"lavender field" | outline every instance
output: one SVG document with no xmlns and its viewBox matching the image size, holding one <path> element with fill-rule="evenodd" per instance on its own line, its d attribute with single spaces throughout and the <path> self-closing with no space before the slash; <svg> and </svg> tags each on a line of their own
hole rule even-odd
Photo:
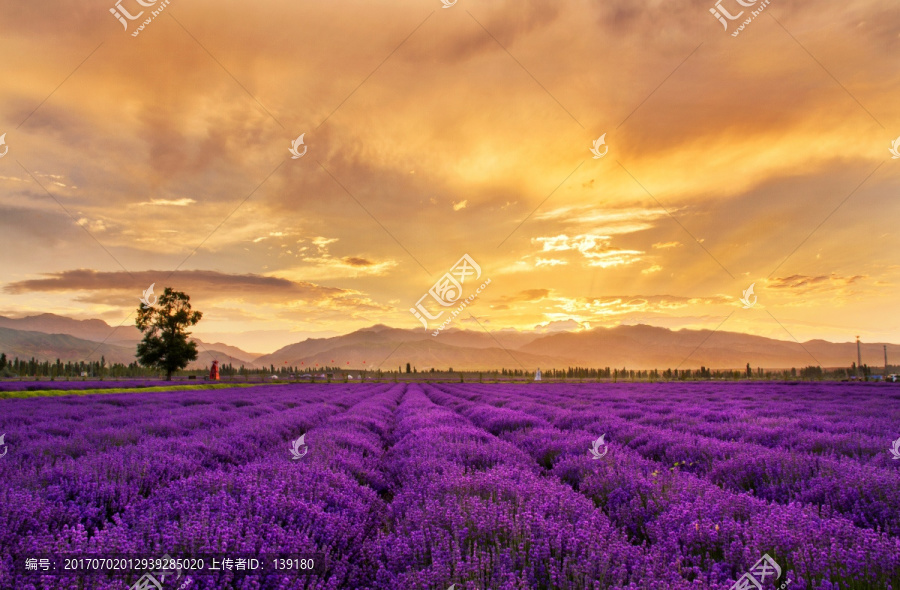
<svg viewBox="0 0 900 590">
<path fill-rule="evenodd" d="M 206 554 L 315 554 L 320 565 L 314 573 L 247 575 L 230 572 L 167 579 L 163 588 L 442 590 L 629 589 L 729 589 L 767 553 L 783 572 L 764 588 L 823 589 L 900 589 L 900 465 L 888 450 L 900 433 L 900 389 L 888 386 L 760 384 L 664 383 L 559 385 L 425 384 L 272 385 L 251 388 L 0 400 L 0 434 L 5 434 L 6 454 L 0 460 L 0 588 L 126 589 L 137 582 L 140 573 L 42 575 L 22 572 L 20 558 L 48 554 L 183 556 Z M 306 453 L 295 460 L 291 442 L 303 434 Z M 589 450 L 605 434 L 602 457 L 596 459 Z"/>
</svg>

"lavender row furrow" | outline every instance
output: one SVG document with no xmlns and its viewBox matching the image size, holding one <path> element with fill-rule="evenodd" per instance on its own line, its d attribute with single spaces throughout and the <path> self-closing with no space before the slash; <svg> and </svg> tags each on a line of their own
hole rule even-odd
<svg viewBox="0 0 900 590">
<path fill-rule="evenodd" d="M 431 402 L 418 385 L 412 384 L 398 411 L 397 441 L 390 454 L 391 475 L 400 484 L 390 505 L 392 530 L 379 541 L 380 553 L 372 558 L 381 565 L 373 589 L 418 588 L 445 588 L 454 583 L 459 590 L 559 589 L 571 590 L 619 588 L 656 590 L 694 588 L 668 566 L 668 560 L 654 562 L 626 540 L 592 504 L 566 486 L 540 477 L 527 454 L 476 427 L 464 418 Z"/>
<path fill-rule="evenodd" d="M 602 460 L 592 460 L 588 451 L 600 425 L 587 422 L 588 429 L 551 426 L 553 399 L 545 396 L 535 414 L 492 405 L 488 402 L 508 404 L 514 393 L 499 401 L 494 395 L 481 402 L 455 395 L 459 389 L 443 387 L 430 395 L 440 403 L 451 406 L 530 454 L 535 462 L 594 501 L 635 541 L 646 542 L 659 554 L 673 556 L 687 576 L 712 584 L 732 582 L 765 551 L 778 556 L 780 562 L 793 570 L 796 580 L 813 588 L 830 588 L 835 581 L 843 588 L 885 588 L 900 585 L 900 540 L 856 527 L 839 515 L 824 517 L 813 507 L 796 504 L 784 506 L 770 504 L 746 495 L 726 492 L 688 473 L 671 470 L 616 444 Z M 557 421 L 565 422 L 566 410 L 558 410 Z M 819 539 L 831 539 L 826 548 L 818 546 Z"/>
<path fill-rule="evenodd" d="M 618 442 L 627 445 L 649 459 L 699 475 L 726 489 L 751 493 L 757 497 L 782 504 L 799 502 L 833 509 L 845 515 L 857 525 L 887 532 L 894 536 L 900 535 L 900 474 L 887 451 L 882 451 L 878 460 L 864 465 L 846 457 L 834 458 L 748 443 L 721 440 L 663 427 L 638 423 L 633 419 L 601 404 L 571 408 L 568 403 L 579 398 L 562 388 L 556 388 L 555 396 L 544 399 L 539 405 L 543 407 L 568 408 L 567 413 L 553 421 L 560 427 L 581 427 L 597 422 L 599 430 Z M 509 408 L 519 408 L 542 415 L 534 407 L 535 403 L 514 398 L 503 402 Z"/>
<path fill-rule="evenodd" d="M 137 575 L 82 577 L 23 576 L 12 584 L 11 554 L 44 552 L 119 553 L 144 555 L 314 553 L 321 570 L 295 576 L 272 573 L 242 577 L 231 573 L 192 577 L 191 589 L 428 590 L 557 590 L 726 590 L 765 553 L 776 559 L 795 587 L 810 590 L 900 590 L 900 539 L 875 529 L 896 521 L 898 508 L 885 500 L 878 511 L 873 493 L 892 481 L 894 463 L 870 455 L 874 432 L 899 415 L 884 387 L 801 388 L 790 398 L 781 389 L 731 384 L 584 385 L 295 385 L 291 386 L 0 400 L 0 432 L 7 428 L 9 453 L 0 463 L 0 588 L 125 590 Z M 587 450 L 600 433 L 606 433 L 605 454 L 593 460 Z M 744 427 L 746 435 L 729 441 L 725 435 L 731 425 Z M 863 481 L 853 482 L 835 469 L 845 465 Z M 822 400 L 818 408 L 807 403 L 813 394 Z M 295 455 L 303 433 L 305 454 Z M 725 473 L 740 479 L 723 483 Z"/>
<path fill-rule="evenodd" d="M 591 397 L 619 416 L 643 424 L 666 427 L 722 439 L 811 453 L 825 456 L 850 457 L 864 464 L 874 462 L 878 466 L 887 466 L 885 436 L 896 428 L 897 410 L 900 394 L 889 387 L 848 389 L 838 384 L 817 384 L 805 390 L 791 385 L 748 384 L 744 391 L 753 395 L 724 395 L 733 384 L 695 383 L 691 384 L 665 384 L 651 397 L 635 386 L 621 385 L 613 389 L 592 385 L 569 400 L 574 404 L 590 403 Z M 703 403 L 698 403 L 699 396 L 705 396 Z"/>
<path fill-rule="evenodd" d="M 146 445 L 121 450 L 116 457 L 107 452 L 86 456 L 55 468 L 47 475 L 46 485 L 37 491 L 30 486 L 4 485 L 0 518 L 3 534 L 0 543 L 5 555 L 14 551 L 34 551 L 38 549 L 73 550 L 75 546 L 59 541 L 59 531 L 88 539 L 107 527 L 127 509 L 132 509 L 144 500 L 175 482 L 200 474 L 239 468 L 259 457 L 265 451 L 279 446 L 287 453 L 285 441 L 342 409 L 342 405 L 365 399 L 371 392 L 353 391 L 344 393 L 345 402 L 326 405 L 322 403 L 297 404 L 293 409 L 256 418 L 242 418 L 220 431 L 199 431 L 168 439 L 155 439 Z M 207 412 L 221 412 L 211 403 Z M 4 465 L 4 472 L 13 471 L 14 465 Z"/>
</svg>

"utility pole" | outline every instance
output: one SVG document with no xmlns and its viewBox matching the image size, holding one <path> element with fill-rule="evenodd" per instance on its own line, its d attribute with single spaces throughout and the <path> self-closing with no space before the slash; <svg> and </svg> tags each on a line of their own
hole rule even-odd
<svg viewBox="0 0 900 590">
<path fill-rule="evenodd" d="M 859 378 L 861 367 L 861 357 L 860 340 L 857 334 L 856 340 L 858 357 L 856 369 L 856 376 L 858 382 Z"/>
</svg>

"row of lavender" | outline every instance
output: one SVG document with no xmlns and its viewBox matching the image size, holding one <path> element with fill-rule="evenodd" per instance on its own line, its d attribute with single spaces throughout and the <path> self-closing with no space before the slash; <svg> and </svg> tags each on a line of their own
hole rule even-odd
<svg viewBox="0 0 900 590">
<path fill-rule="evenodd" d="M 484 431 L 462 416 L 429 400 L 419 384 L 410 385 L 399 407 L 394 443 L 385 459 L 394 489 L 386 531 L 373 542 L 373 560 L 380 565 L 374 583 L 361 587 L 385 590 L 400 588 L 443 589 L 452 585 L 463 590 L 574 589 L 643 588 L 655 590 L 696 588 L 669 566 L 669 558 L 632 545 L 592 503 L 559 481 L 542 477 L 530 457 L 515 446 Z"/>
<path fill-rule="evenodd" d="M 132 579 L 73 576 L 21 577 L 14 582 L 12 557 L 53 553 L 160 556 L 168 554 L 337 551 L 328 558 L 340 568 L 342 548 L 356 546 L 339 502 L 343 501 L 365 516 L 376 509 L 370 489 L 327 465 L 291 464 L 285 441 L 324 424 L 389 386 L 368 388 L 320 388 L 289 392 L 281 386 L 246 389 L 2 401 L 0 431 L 11 432 L 6 441 L 15 449 L 0 465 L 0 587 L 124 589 Z M 227 587 L 228 579 L 196 579 L 194 587 Z M 349 482 L 359 489 L 362 497 L 348 499 Z M 346 539 L 314 538 L 327 530 Z M 258 582 L 246 580 L 234 587 L 257 587 Z M 319 442 L 319 457 L 326 456 L 324 440 Z M 329 518 L 335 522 L 328 528 L 316 525 Z M 295 587 L 296 580 L 284 580 L 284 588 Z"/>
<path fill-rule="evenodd" d="M 746 493 L 717 486 L 707 471 L 689 469 L 691 461 L 675 465 L 665 447 L 687 453 L 704 438 L 682 434 L 675 430 L 642 426 L 616 415 L 616 411 L 635 412 L 635 402 L 644 411 L 650 398 L 659 396 L 660 389 L 545 387 L 536 397 L 533 389 L 512 386 L 502 389 L 475 385 L 433 388 L 428 395 L 472 420 L 479 426 L 526 451 L 547 475 L 555 476 L 595 502 L 636 543 L 645 543 L 671 556 L 678 567 L 690 577 L 709 583 L 732 579 L 736 572 L 745 571 L 763 553 L 774 555 L 792 572 L 794 580 L 809 588 L 900 588 L 900 539 L 855 525 L 849 519 L 864 520 L 853 511 L 845 515 L 837 511 L 846 494 L 818 506 L 795 501 L 784 504 L 767 502 Z M 893 481 L 896 472 L 883 469 L 875 480 L 827 479 L 829 490 L 843 486 L 858 491 L 855 501 L 870 497 L 885 479 Z M 765 453 L 766 448 L 758 445 L 732 458 L 728 468 L 738 470 L 747 459 L 746 481 L 754 482 L 754 453 Z M 587 448 L 600 433 L 606 433 L 613 442 L 609 454 L 601 461 L 591 461 Z M 695 395 L 692 402 L 682 399 L 678 411 L 693 415 L 702 398 Z M 864 503 L 856 508 L 871 518 L 881 516 L 874 503 Z M 883 521 L 896 522 L 899 505 L 884 506 Z M 718 392 L 718 397 L 743 395 L 747 392 L 730 387 Z M 765 457 L 776 462 L 786 457 L 773 453 Z M 844 419 L 851 421 L 853 409 L 848 407 Z"/>
<path fill-rule="evenodd" d="M 246 391 L 119 396 L 19 401 L 7 404 L 0 428 L 16 426 L 14 461 L 3 464 L 2 547 L 4 556 L 61 552 L 110 554 L 325 552 L 328 566 L 319 576 L 239 578 L 229 575 L 193 579 L 193 588 L 443 588 L 455 583 L 461 588 L 607 588 L 632 580 L 657 578 L 639 550 L 629 545 L 599 512 L 565 486 L 537 478 L 527 456 L 458 418 L 456 426 L 416 388 L 408 392 L 401 386 L 347 390 L 338 404 L 325 405 L 312 396 L 293 406 L 285 401 L 285 389 L 252 391 L 258 396 L 249 402 Z M 133 580 L 71 576 L 19 577 L 15 588 L 123 588 Z M 285 442 L 301 428 L 312 450 L 300 463 L 290 461 Z M 5 560 L 0 586 L 11 585 L 11 564 Z M 336 391 L 319 389 L 320 397 Z"/>
<path fill-rule="evenodd" d="M 885 466 L 890 462 L 886 450 L 885 437 L 895 432 L 900 392 L 883 386 L 855 384 L 851 386 L 825 383 L 803 385 L 794 383 L 778 384 L 749 383 L 740 385 L 692 384 L 665 384 L 651 390 L 627 384 L 602 388 L 587 386 L 567 401 L 567 407 L 577 407 L 601 402 L 618 416 L 640 423 L 673 428 L 726 440 L 732 440 L 835 457 L 850 457 L 862 462 Z"/>
<path fill-rule="evenodd" d="M 315 552 L 324 556 L 326 567 L 314 575 L 238 577 L 228 574 L 192 579 L 190 588 L 444 589 L 455 583 L 457 589 L 726 589 L 765 552 L 773 554 L 801 588 L 900 588 L 897 539 L 855 525 L 827 505 L 824 512 L 799 503 L 783 505 L 715 485 L 708 472 L 672 467 L 640 446 L 657 436 L 703 442 L 714 437 L 690 432 L 710 425 L 696 420 L 671 420 L 679 414 L 728 415 L 715 405 L 723 394 L 709 390 L 690 397 L 684 389 L 583 387 L 365 385 L 361 386 L 279 386 L 237 390 L 75 397 L 0 402 L 0 432 L 9 431 L 16 450 L 0 463 L 0 555 L 47 551 L 140 554 Z M 15 588 L 126 589 L 132 578 L 47 578 L 17 579 Z M 586 444 L 609 426 L 622 435 L 602 462 L 589 459 Z M 837 403 L 825 409 L 822 428 L 838 431 L 851 419 Z M 310 451 L 301 461 L 291 461 L 288 441 L 305 432 Z M 731 387 L 726 393 L 737 407 L 757 397 L 773 402 L 764 393 Z M 11 565 L 7 558 L 0 564 L 0 588 L 10 587 Z M 882 417 L 873 415 L 864 427 L 871 435 Z M 857 465 L 875 468 L 872 459 L 861 454 Z M 760 453 L 770 449 L 763 440 L 749 443 Z"/>
<path fill-rule="evenodd" d="M 722 487 L 780 503 L 801 502 L 839 511 L 858 525 L 899 535 L 900 527 L 900 473 L 888 450 L 893 428 L 897 428 L 899 394 L 881 396 L 878 390 L 835 385 L 814 387 L 807 391 L 791 387 L 759 389 L 748 397 L 744 388 L 724 387 L 709 386 L 688 392 L 683 388 L 665 391 L 668 395 L 662 400 L 658 391 L 649 392 L 629 387 L 604 391 L 589 387 L 575 393 L 564 387 L 555 389 L 551 412 L 560 407 L 569 409 L 569 425 L 584 425 L 596 420 L 601 431 L 647 458 L 701 475 Z"/>
</svg>

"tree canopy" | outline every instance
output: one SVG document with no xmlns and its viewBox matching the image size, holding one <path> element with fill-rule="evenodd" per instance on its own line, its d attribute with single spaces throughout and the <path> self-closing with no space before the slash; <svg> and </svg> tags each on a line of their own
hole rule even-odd
<svg viewBox="0 0 900 590">
<path fill-rule="evenodd" d="M 186 367 L 191 361 L 196 360 L 198 356 L 196 343 L 189 341 L 187 328 L 197 324 L 202 317 L 202 312 L 191 310 L 190 297 L 186 294 L 167 287 L 159 297 L 155 304 L 149 307 L 142 303 L 138 309 L 136 325 L 145 335 L 137 347 L 137 357 L 141 365 L 154 367 L 166 372 L 166 379 L 171 380 L 172 373 Z"/>
</svg>

